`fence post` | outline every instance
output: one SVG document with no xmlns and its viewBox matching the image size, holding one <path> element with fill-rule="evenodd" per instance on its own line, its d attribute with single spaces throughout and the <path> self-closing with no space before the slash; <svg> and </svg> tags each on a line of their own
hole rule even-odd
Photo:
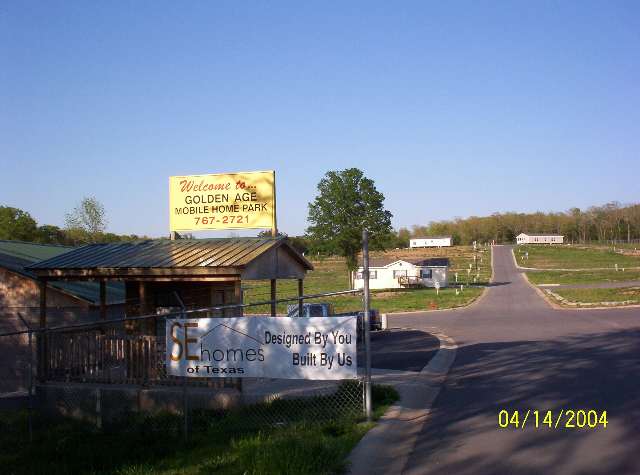
<svg viewBox="0 0 640 475">
<path fill-rule="evenodd" d="M 371 421 L 372 416 L 371 385 L 371 363 L 370 340 L 370 300 L 369 277 L 369 260 L 368 237 L 368 232 L 365 228 L 363 231 L 363 280 L 364 286 L 363 290 L 364 312 L 364 318 L 365 354 L 365 408 L 367 421 Z"/>
<path fill-rule="evenodd" d="M 99 386 L 97 389 L 96 387 L 96 426 L 98 430 L 102 430 L 103 423 L 102 414 L 102 392 Z"/>
<path fill-rule="evenodd" d="M 187 376 L 183 376 L 183 413 L 184 419 L 183 424 L 184 440 L 188 442 L 189 434 L 189 428 L 188 405 L 187 381 Z"/>
<path fill-rule="evenodd" d="M 298 279 L 298 317 L 303 317 L 303 302 L 304 288 L 303 279 Z"/>
<path fill-rule="evenodd" d="M 185 442 L 188 441 L 189 435 L 188 397 L 187 388 L 187 376 L 182 375 L 183 383 L 183 426 L 184 438 Z M 181 315 L 184 320 L 187 316 L 184 312 L 185 308 L 183 303 L 181 302 L 183 312 Z"/>
</svg>

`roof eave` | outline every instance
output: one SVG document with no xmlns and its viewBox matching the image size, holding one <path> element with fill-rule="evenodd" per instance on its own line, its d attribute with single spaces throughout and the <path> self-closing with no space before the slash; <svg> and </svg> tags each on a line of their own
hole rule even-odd
<svg viewBox="0 0 640 475">
<path fill-rule="evenodd" d="M 244 266 L 236 266 L 232 267 L 192 267 L 170 268 L 89 268 L 35 269 L 33 271 L 37 277 L 42 278 L 54 279 L 59 278 L 76 278 L 80 279 L 95 278 L 115 278 L 138 277 L 166 277 L 199 276 L 203 277 L 214 276 L 239 276 L 244 268 Z"/>
</svg>

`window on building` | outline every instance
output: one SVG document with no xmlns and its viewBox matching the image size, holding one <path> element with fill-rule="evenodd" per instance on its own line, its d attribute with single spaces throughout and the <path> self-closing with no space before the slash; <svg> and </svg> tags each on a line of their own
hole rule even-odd
<svg viewBox="0 0 640 475">
<path fill-rule="evenodd" d="M 369 271 L 370 275 L 370 280 L 375 279 L 377 279 L 377 271 L 373 270 L 373 271 L 371 270 Z"/>
<path fill-rule="evenodd" d="M 357 272 L 356 275 L 356 279 L 361 280 L 363 279 L 363 272 Z"/>
<path fill-rule="evenodd" d="M 406 277 L 407 275 L 407 270 L 394 270 L 393 273 L 393 278 Z"/>
<path fill-rule="evenodd" d="M 422 269 L 421 272 L 421 278 L 426 279 L 432 279 L 432 269 Z"/>
</svg>

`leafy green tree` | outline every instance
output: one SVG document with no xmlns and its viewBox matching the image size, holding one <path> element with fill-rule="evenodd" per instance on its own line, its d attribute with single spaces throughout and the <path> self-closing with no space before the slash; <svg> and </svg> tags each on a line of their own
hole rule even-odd
<svg viewBox="0 0 640 475">
<path fill-rule="evenodd" d="M 277 230 L 277 237 L 285 237 L 289 241 L 293 248 L 299 252 L 304 254 L 309 252 L 309 244 L 308 239 L 304 236 L 289 236 L 285 233 Z M 265 238 L 271 238 L 272 236 L 271 230 L 263 230 L 258 233 L 256 237 Z"/>
<path fill-rule="evenodd" d="M 407 228 L 400 228 L 398 231 L 396 241 L 396 247 L 403 248 L 408 248 L 410 244 L 411 233 L 410 232 Z"/>
<path fill-rule="evenodd" d="M 104 207 L 95 197 L 84 197 L 80 203 L 72 212 L 67 214 L 65 218 L 66 228 L 67 232 L 74 241 L 83 242 L 96 242 L 105 231 L 107 222 Z"/>
<path fill-rule="evenodd" d="M 309 251 L 309 243 L 307 238 L 303 236 L 290 236 L 288 238 L 293 248 L 294 248 L 299 252 L 306 255 Z"/>
<path fill-rule="evenodd" d="M 37 227 L 36 221 L 32 218 L 30 214 L 20 209 L 6 206 L 0 206 L 0 239 L 7 240 L 15 240 L 30 241 L 34 239 L 36 235 Z"/>
<path fill-rule="evenodd" d="M 317 186 L 318 194 L 314 201 L 309 204 L 309 209 L 307 234 L 317 250 L 336 254 L 345 257 L 348 269 L 355 270 L 357 266 L 357 257 L 362 247 L 362 230 L 369 229 L 369 244 L 371 249 L 383 249 L 389 245 L 392 233 L 391 222 L 392 214 L 384 208 L 384 196 L 376 189 L 374 181 L 364 176 L 363 172 L 355 167 L 343 170 L 327 172 Z"/>
<path fill-rule="evenodd" d="M 48 244 L 67 244 L 68 240 L 66 235 L 64 231 L 57 226 L 51 225 L 42 225 L 37 228 L 36 234 L 34 240 L 39 243 Z"/>
</svg>

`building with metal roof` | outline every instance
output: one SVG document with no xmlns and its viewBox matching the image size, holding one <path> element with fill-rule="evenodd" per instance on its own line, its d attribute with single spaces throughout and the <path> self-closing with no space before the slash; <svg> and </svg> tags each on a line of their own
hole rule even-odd
<svg viewBox="0 0 640 475">
<path fill-rule="evenodd" d="M 156 240 L 88 245 L 33 264 L 27 268 L 41 277 L 49 279 L 63 278 L 86 279 L 106 278 L 113 279 L 123 279 L 134 276 L 150 280 L 166 277 L 185 276 L 224 280 L 222 276 L 235 276 L 239 278 L 262 279 L 303 278 L 306 271 L 313 269 L 312 264 L 292 247 L 287 238 L 220 238 L 193 240 Z"/>
<path fill-rule="evenodd" d="M 42 301 L 46 302 L 46 283 L 63 281 L 99 282 L 102 309 L 106 304 L 108 291 L 105 283 L 116 281 L 125 283 L 126 316 L 155 314 L 161 309 L 177 307 L 200 308 L 242 303 L 241 280 L 271 280 L 271 300 L 275 299 L 276 280 L 281 279 L 298 279 L 300 293 L 306 272 L 313 269 L 312 264 L 293 247 L 286 237 L 274 238 L 229 238 L 186 240 L 151 240 L 102 244 L 92 244 L 50 257 L 26 267 L 29 272 L 33 272 L 41 283 Z M 41 306 L 40 325 L 46 326 L 46 303 Z M 241 314 L 241 310 L 237 309 L 231 315 Z M 272 304 L 272 314 L 275 314 L 275 304 Z"/>
<path fill-rule="evenodd" d="M 23 308 L 37 307 L 39 305 L 37 275 L 27 267 L 43 260 L 54 258 L 73 250 L 73 247 L 16 241 L 0 240 L 0 308 L 16 310 Z M 95 282 L 83 282 L 57 281 L 50 283 L 50 306 L 62 307 L 67 306 L 87 306 L 99 304 L 99 284 Z M 108 304 L 124 302 L 124 284 L 114 282 L 109 284 L 109 297 Z"/>
<path fill-rule="evenodd" d="M 271 284 L 271 315 L 276 315 L 276 283 L 278 279 L 297 279 L 299 297 L 303 292 L 303 282 L 306 272 L 313 269 L 313 265 L 293 247 L 287 238 L 276 238 L 236 238 L 185 240 L 151 240 L 102 244 L 92 244 L 60 253 L 25 267 L 38 278 L 40 293 L 40 306 L 39 325 L 47 336 L 38 350 L 39 378 L 41 382 L 65 378 L 67 363 L 57 363 L 56 355 L 74 354 L 75 339 L 56 339 L 55 332 L 47 332 L 47 290 L 52 283 L 63 282 L 98 283 L 100 298 L 100 320 L 97 328 L 101 327 L 107 315 L 107 283 L 120 282 L 124 284 L 126 302 L 119 320 L 115 320 L 118 332 L 125 331 L 126 337 L 119 334 L 114 336 L 120 343 L 142 348 L 146 342 L 164 342 L 165 326 L 164 316 L 181 309 L 195 309 L 199 312 L 190 316 L 243 316 L 243 299 L 241 282 L 246 279 L 255 280 L 269 280 Z M 89 329 L 84 334 L 86 341 L 91 341 L 91 347 L 102 348 L 103 334 Z M 157 370 L 155 359 L 143 357 L 145 370 L 153 371 Z M 131 353 L 127 364 L 133 365 L 139 358 Z M 143 374 L 132 366 L 129 374 Z M 109 329 L 116 330 L 116 326 L 110 325 Z"/>
</svg>

